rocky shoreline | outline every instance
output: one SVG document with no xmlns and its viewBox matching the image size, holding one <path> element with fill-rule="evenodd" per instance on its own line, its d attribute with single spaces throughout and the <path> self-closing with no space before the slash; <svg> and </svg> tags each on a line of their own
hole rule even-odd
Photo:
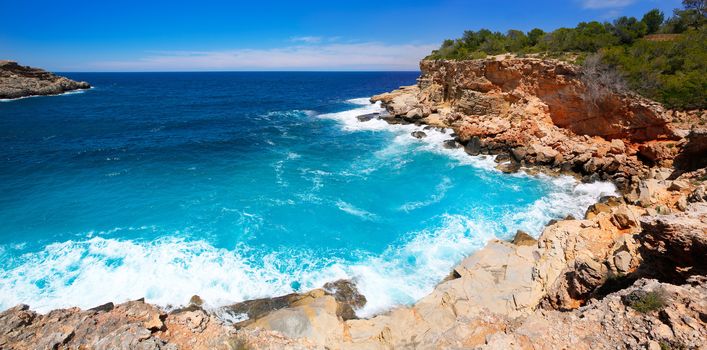
<svg viewBox="0 0 707 350">
<path fill-rule="evenodd" d="M 707 343 L 707 134 L 701 126 L 707 118 L 705 111 L 682 112 L 668 111 L 656 103 L 602 84 L 602 78 L 566 63 L 536 59 L 504 58 L 469 61 L 422 61 L 418 84 L 371 98 L 382 103 L 389 114 L 360 116 L 361 123 L 377 118 L 393 123 L 409 123 L 454 129 L 455 139 L 445 142 L 446 147 L 463 147 L 469 155 L 495 154 L 499 169 L 507 173 L 527 169 L 578 175 L 585 181 L 606 180 L 616 184 L 622 196 L 603 198 L 588 209 L 585 217 L 550 222 L 537 240 L 520 231 L 512 242 L 494 240 L 459 264 L 430 294 L 409 307 L 399 307 L 368 319 L 357 319 L 353 311 L 367 302 L 350 281 L 338 281 L 306 293 L 249 301 L 216 310 L 204 310 L 196 295 L 185 308 L 167 312 L 140 300 L 117 305 L 107 304 L 90 310 L 66 309 L 39 315 L 22 305 L 0 313 L 0 348 L 185 349 L 405 349 L 409 348 L 552 349 L 563 348 L 590 349 L 702 349 Z M 412 137 L 426 137 L 423 129 Z"/>
<path fill-rule="evenodd" d="M 64 77 L 59 76 L 41 69 L 26 66 L 22 66 L 13 61 L 0 60 L 0 99 L 14 99 L 33 96 L 56 95 L 71 91 L 91 88 L 90 84 L 86 82 L 77 82 Z"/>
</svg>

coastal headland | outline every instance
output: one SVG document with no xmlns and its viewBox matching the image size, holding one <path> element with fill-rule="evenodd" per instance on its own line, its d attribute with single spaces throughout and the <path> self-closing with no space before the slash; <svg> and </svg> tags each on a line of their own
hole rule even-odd
<svg viewBox="0 0 707 350">
<path fill-rule="evenodd" d="M 549 222 L 537 239 L 519 230 L 512 242 L 494 240 L 458 264 L 434 291 L 411 306 L 401 306 L 364 320 L 354 314 L 367 301 L 352 281 L 334 281 L 312 291 L 272 298 L 247 301 L 217 309 L 205 309 L 201 298 L 195 295 L 186 306 L 168 311 L 140 300 L 115 305 L 110 303 L 87 310 L 75 308 L 55 310 L 42 316 L 23 304 L 0 313 L 0 348 L 15 349 L 329 349 L 456 348 L 507 349 L 703 348 L 707 337 L 707 140 L 706 111 L 670 111 L 658 103 L 609 85 L 599 72 L 590 72 L 570 63 L 553 60 L 504 56 L 466 61 L 422 60 L 419 83 L 371 98 L 385 107 L 388 112 L 358 117 L 362 124 L 378 118 L 393 124 L 416 124 L 430 128 L 450 128 L 455 132 L 444 146 L 464 149 L 471 157 L 494 156 L 501 175 L 520 171 L 572 175 L 584 182 L 611 181 L 622 194 L 603 198 L 588 209 L 584 217 Z M 427 138 L 423 128 L 410 137 Z"/>
<path fill-rule="evenodd" d="M 15 99 L 33 96 L 56 95 L 72 91 L 92 88 L 87 82 L 80 82 L 74 81 L 65 77 L 59 76 L 41 69 L 20 65 L 16 62 L 7 60 L 0 60 L 0 99 Z"/>
</svg>

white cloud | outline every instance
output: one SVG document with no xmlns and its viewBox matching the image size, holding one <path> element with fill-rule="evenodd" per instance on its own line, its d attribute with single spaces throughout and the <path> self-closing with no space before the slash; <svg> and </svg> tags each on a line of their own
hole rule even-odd
<svg viewBox="0 0 707 350">
<path fill-rule="evenodd" d="M 299 45 L 279 48 L 261 49 L 242 49 L 215 51 L 179 51 L 154 53 L 148 56 L 129 61 L 109 61 L 96 62 L 91 65 L 97 70 L 132 71 L 171 71 L 206 70 L 416 70 L 420 59 L 427 55 L 439 45 L 433 44 L 428 45 L 408 44 L 389 45 L 375 42 L 362 43 Z"/>
<path fill-rule="evenodd" d="M 312 36 L 300 36 L 298 37 L 294 37 L 290 38 L 290 41 L 295 42 L 301 42 L 310 44 L 322 42 L 322 37 Z"/>
<path fill-rule="evenodd" d="M 582 0 L 582 5 L 584 8 L 591 9 L 619 8 L 624 7 L 636 2 L 636 0 Z"/>
</svg>

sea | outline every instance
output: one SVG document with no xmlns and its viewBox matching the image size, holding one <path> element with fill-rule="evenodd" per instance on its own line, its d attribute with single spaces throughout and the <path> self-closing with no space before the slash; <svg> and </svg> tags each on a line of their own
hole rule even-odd
<svg viewBox="0 0 707 350">
<path fill-rule="evenodd" d="M 579 183 L 573 177 L 501 173 L 491 156 L 469 156 L 461 149 L 445 149 L 442 142 L 453 138 L 452 131 L 412 125 L 390 125 L 381 120 L 359 121 L 356 116 L 383 111 L 380 105 L 369 103 L 370 96 L 415 83 L 419 72 L 188 72 L 180 73 L 62 73 L 70 78 L 91 82 L 93 89 L 56 96 L 0 101 L 0 311 L 22 302 L 41 312 L 72 306 L 86 307 L 141 298 L 168 309 L 186 305 L 192 295 L 199 295 L 210 309 L 245 300 L 306 291 L 339 279 L 351 279 L 369 302 L 356 313 L 364 318 L 400 305 L 412 304 L 430 292 L 460 261 L 493 239 L 510 240 L 519 229 L 537 237 L 549 221 L 571 215 L 581 218 L 588 206 L 616 189 L 609 183 Z M 410 134 L 420 129 L 428 136 L 419 140 Z"/>
</svg>

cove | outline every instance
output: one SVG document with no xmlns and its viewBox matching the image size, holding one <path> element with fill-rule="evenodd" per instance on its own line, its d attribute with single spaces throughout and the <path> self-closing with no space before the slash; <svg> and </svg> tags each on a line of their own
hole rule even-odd
<svg viewBox="0 0 707 350">
<path fill-rule="evenodd" d="M 338 278 L 352 278 L 369 301 L 359 315 L 368 316 L 399 304 L 410 304 L 431 291 L 456 263 L 494 238 L 509 239 L 520 229 L 537 236 L 548 221 L 569 215 L 580 217 L 589 205 L 615 190 L 608 184 L 578 184 L 573 178 L 501 174 L 490 157 L 470 157 L 460 149 L 445 149 L 442 142 L 451 138 L 451 130 L 439 131 L 412 125 L 389 125 L 381 120 L 359 121 L 357 115 L 382 111 L 365 97 L 413 82 L 418 73 L 81 73 L 69 77 L 93 82 L 94 89 L 78 94 L 0 102 L 0 223 L 0 310 L 24 302 L 41 311 L 70 306 L 91 307 L 110 301 L 144 298 L 162 306 L 181 306 L 197 293 L 211 306 L 311 289 Z M 409 133 L 423 130 L 428 136 L 418 140 Z"/>
</svg>

